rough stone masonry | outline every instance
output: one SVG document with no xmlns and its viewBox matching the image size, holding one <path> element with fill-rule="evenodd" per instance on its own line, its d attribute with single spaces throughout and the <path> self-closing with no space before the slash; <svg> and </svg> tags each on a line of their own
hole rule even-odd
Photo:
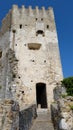
<svg viewBox="0 0 73 130">
<path fill-rule="evenodd" d="M 21 110 L 26 106 L 30 105 L 31 104 L 37 104 L 37 107 L 44 108 L 50 108 L 50 104 L 54 101 L 53 94 L 53 90 L 55 87 L 57 82 L 61 81 L 63 77 L 59 51 L 57 34 L 56 29 L 54 16 L 53 9 L 50 7 L 46 10 L 43 6 L 41 10 L 40 8 L 39 10 L 37 6 L 34 10 L 30 5 L 28 9 L 23 6 L 19 9 L 17 5 L 13 5 L 12 9 L 9 12 L 3 20 L 1 29 L 0 34 L 0 98 L 3 99 L 7 99 L 14 100 L 19 102 L 20 110 Z"/>
</svg>

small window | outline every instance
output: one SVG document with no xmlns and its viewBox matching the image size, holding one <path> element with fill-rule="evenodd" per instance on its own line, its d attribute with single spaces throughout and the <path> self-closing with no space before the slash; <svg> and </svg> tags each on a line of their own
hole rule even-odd
<svg viewBox="0 0 73 130">
<path fill-rule="evenodd" d="M 46 63 L 46 60 L 44 60 L 44 63 Z"/>
<path fill-rule="evenodd" d="M 28 48 L 31 50 L 39 50 L 41 46 L 41 44 L 39 43 L 28 43 Z M 31 61 L 34 62 L 34 61 L 35 60 Z"/>
<path fill-rule="evenodd" d="M 24 91 L 22 91 L 22 94 L 24 94 Z"/>
<path fill-rule="evenodd" d="M 16 76 L 17 75 L 13 74 L 13 78 L 16 78 Z"/>
<path fill-rule="evenodd" d="M 20 29 L 22 29 L 22 24 L 20 24 Z"/>
<path fill-rule="evenodd" d="M 38 36 L 38 34 L 42 34 L 40 35 L 44 36 L 44 34 L 43 30 L 39 30 L 36 32 L 36 36 Z"/>
<path fill-rule="evenodd" d="M 27 26 L 27 25 L 28 24 L 24 25 Z"/>
<path fill-rule="evenodd" d="M 2 56 L 2 51 L 0 49 L 0 59 Z"/>
<path fill-rule="evenodd" d="M 16 33 L 16 30 L 13 30 L 13 33 Z"/>
<path fill-rule="evenodd" d="M 33 62 L 35 62 L 35 60 L 30 60 Z"/>
<path fill-rule="evenodd" d="M 41 21 L 43 21 L 43 18 L 41 18 Z"/>
<path fill-rule="evenodd" d="M 38 20 L 36 17 L 36 22 Z"/>
<path fill-rule="evenodd" d="M 49 25 L 47 25 L 47 30 L 49 27 Z"/>
<path fill-rule="evenodd" d="M 33 82 L 33 80 L 30 81 Z"/>
<path fill-rule="evenodd" d="M 35 33 L 39 34 L 43 34 L 43 31 L 41 30 L 39 30 Z"/>
</svg>

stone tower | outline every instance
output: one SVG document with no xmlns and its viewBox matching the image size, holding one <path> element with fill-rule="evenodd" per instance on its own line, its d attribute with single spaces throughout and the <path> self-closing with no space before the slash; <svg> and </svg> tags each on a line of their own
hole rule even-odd
<svg viewBox="0 0 73 130">
<path fill-rule="evenodd" d="M 53 95 L 53 90 L 56 85 L 57 82 L 61 81 L 63 77 L 62 73 L 62 69 L 61 65 L 59 52 L 58 41 L 55 23 L 54 17 L 53 10 L 52 8 L 48 8 L 46 11 L 44 7 L 43 6 L 41 10 L 40 8 L 39 10 L 37 6 L 34 10 L 30 7 L 26 9 L 23 5 L 20 9 L 17 5 L 13 5 L 13 7 L 6 16 L 3 20 L 0 35 L 0 76 L 1 74 L 0 83 L 0 98 L 8 98 L 16 100 L 19 102 L 21 109 L 27 105 L 29 105 L 35 103 L 37 104 L 37 107 L 45 108 L 49 108 L 52 101 L 54 100 Z"/>
</svg>

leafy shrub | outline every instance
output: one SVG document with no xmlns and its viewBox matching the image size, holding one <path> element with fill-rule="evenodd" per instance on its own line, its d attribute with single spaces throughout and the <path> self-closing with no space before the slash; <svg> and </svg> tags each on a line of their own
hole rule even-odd
<svg viewBox="0 0 73 130">
<path fill-rule="evenodd" d="M 73 105 L 70 105 L 70 109 L 73 110 Z"/>
<path fill-rule="evenodd" d="M 71 77 L 63 79 L 64 80 L 60 82 L 62 82 L 62 85 L 64 85 L 67 91 L 68 96 L 73 96 L 73 77 Z"/>
<path fill-rule="evenodd" d="M 67 95 L 68 94 L 61 94 L 61 97 L 65 98 Z"/>
</svg>

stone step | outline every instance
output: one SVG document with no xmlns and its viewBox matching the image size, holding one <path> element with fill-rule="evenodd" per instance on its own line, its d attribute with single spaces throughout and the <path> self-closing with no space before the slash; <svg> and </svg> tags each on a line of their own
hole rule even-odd
<svg viewBox="0 0 73 130">
<path fill-rule="evenodd" d="M 31 130 L 54 130 L 54 129 L 51 123 L 45 122 L 37 122 L 32 126 Z"/>
<path fill-rule="evenodd" d="M 33 124 L 30 130 L 54 130 L 53 125 L 51 119 L 51 115 L 49 111 L 47 110 L 37 110 L 37 115 L 38 115 Z"/>
</svg>

